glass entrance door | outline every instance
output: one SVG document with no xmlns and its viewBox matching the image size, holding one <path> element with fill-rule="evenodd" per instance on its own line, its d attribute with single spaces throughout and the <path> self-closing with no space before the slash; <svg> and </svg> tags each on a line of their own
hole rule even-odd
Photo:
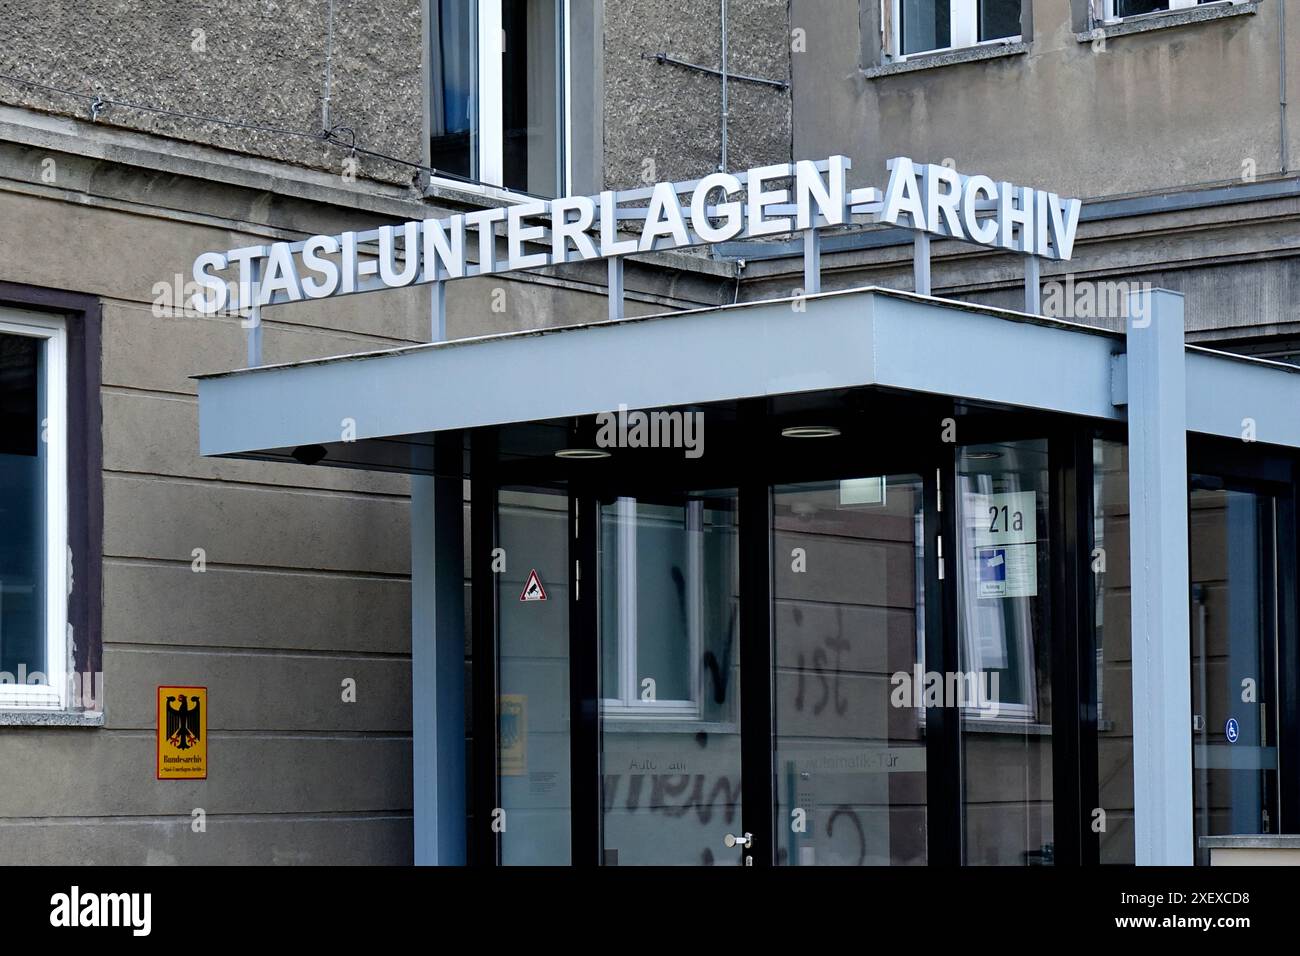
<svg viewBox="0 0 1300 956">
<path fill-rule="evenodd" d="M 744 578 L 741 561 L 740 494 L 736 489 L 666 494 L 601 494 L 597 503 L 597 588 L 600 678 L 601 858 L 605 865 L 924 865 L 928 856 L 926 698 L 920 664 L 925 635 L 924 482 L 918 473 L 901 473 L 746 488 L 745 494 L 766 499 L 767 526 L 749 544 L 770 550 L 769 581 Z M 756 601 L 745 584 L 762 591 L 771 628 L 742 630 L 741 614 Z M 760 711 L 742 709 L 742 693 L 766 691 L 771 704 Z M 755 682 L 741 681 L 745 639 L 750 659 L 764 662 Z"/>
<path fill-rule="evenodd" d="M 1223 834 L 1279 833 L 1278 692 L 1278 496 L 1259 487 L 1232 484 L 1211 476 L 1193 476 L 1190 500 L 1191 627 L 1195 832 L 1198 837 Z M 1208 853 L 1198 848 L 1198 863 L 1208 863 Z"/>
<path fill-rule="evenodd" d="M 740 865 L 753 850 L 743 831 L 739 642 L 738 507 L 734 489 L 692 493 L 602 497 L 598 504 L 598 616 L 600 671 L 601 854 L 605 865 Z"/>
<path fill-rule="evenodd" d="M 924 678 L 921 665 L 924 642 L 924 496 L 921 476 L 901 473 L 778 486 L 773 491 L 775 786 L 776 864 L 781 865 L 911 865 L 927 863 L 927 773 Z"/>
</svg>

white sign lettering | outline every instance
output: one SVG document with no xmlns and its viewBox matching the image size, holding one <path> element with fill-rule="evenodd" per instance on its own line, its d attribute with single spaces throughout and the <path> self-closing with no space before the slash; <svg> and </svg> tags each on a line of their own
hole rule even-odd
<svg viewBox="0 0 1300 956">
<path fill-rule="evenodd" d="M 713 173 L 698 181 L 657 184 L 650 188 L 525 203 L 329 236 L 318 235 L 296 243 L 280 242 L 198 255 L 192 274 L 203 290 L 191 302 L 203 314 L 421 284 L 464 277 L 555 266 L 573 262 L 864 223 L 884 223 L 1023 254 L 1062 260 L 1071 258 L 1081 207 L 1079 200 L 978 175 L 966 176 L 945 166 L 919 165 L 904 157 L 890 160 L 887 190 L 848 187 L 849 158 L 835 155 L 826 160 L 764 166 L 739 174 Z M 644 223 L 638 236 L 619 227 L 632 220 Z M 504 229 L 505 258 L 498 258 L 498 228 Z"/>
</svg>

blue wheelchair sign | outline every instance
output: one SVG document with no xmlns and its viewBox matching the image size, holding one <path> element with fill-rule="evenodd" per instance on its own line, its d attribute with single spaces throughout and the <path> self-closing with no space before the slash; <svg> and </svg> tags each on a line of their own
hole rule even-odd
<svg viewBox="0 0 1300 956">
<path fill-rule="evenodd" d="M 1229 718 L 1225 727 L 1225 735 L 1230 743 L 1234 743 L 1238 740 L 1240 735 L 1239 724 L 1235 718 Z"/>
</svg>

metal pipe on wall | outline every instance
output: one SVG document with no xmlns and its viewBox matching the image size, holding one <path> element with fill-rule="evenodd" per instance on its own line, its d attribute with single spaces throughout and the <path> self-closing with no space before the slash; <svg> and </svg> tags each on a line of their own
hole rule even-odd
<svg viewBox="0 0 1300 956">
<path fill-rule="evenodd" d="M 728 0 L 720 0 L 720 23 L 721 43 L 720 64 L 721 86 L 720 149 L 719 171 L 726 172 L 728 168 L 728 121 L 729 117 L 728 82 L 728 32 L 727 28 L 728 8 Z"/>
<path fill-rule="evenodd" d="M 1279 13 L 1279 48 L 1280 52 L 1279 65 L 1280 100 L 1280 145 L 1281 171 L 1283 175 L 1289 174 L 1288 100 L 1287 93 L 1287 47 L 1285 3 L 1280 1 L 1277 6 Z"/>
</svg>

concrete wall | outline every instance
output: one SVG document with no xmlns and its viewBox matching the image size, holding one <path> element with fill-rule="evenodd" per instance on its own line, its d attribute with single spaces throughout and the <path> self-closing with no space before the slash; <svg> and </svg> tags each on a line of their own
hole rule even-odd
<svg viewBox="0 0 1300 956">
<path fill-rule="evenodd" d="M 643 54 L 663 52 L 678 59 L 716 69 L 721 62 L 720 7 L 718 0 L 606 0 L 604 7 L 604 46 L 605 180 L 612 187 L 650 181 L 694 179 L 716 169 L 720 161 L 721 121 L 721 83 L 720 78 L 643 58 Z M 789 92 L 734 80 L 729 81 L 729 130 L 728 167 L 733 170 L 790 160 L 791 101 Z M 782 81 L 789 80 L 790 46 L 788 0 L 748 0 L 728 4 L 729 71 Z"/>
<path fill-rule="evenodd" d="M 1085 197 L 1105 196 L 1240 179 L 1248 161 L 1260 178 L 1281 170 L 1279 87 L 1279 2 L 1264 0 L 1249 14 L 1088 42 L 1076 40 L 1082 0 L 1033 0 L 1032 39 L 1027 54 L 867 78 L 862 72 L 871 50 L 879 48 L 878 4 L 845 0 L 791 0 L 790 22 L 808 30 L 807 52 L 792 55 L 794 151 L 801 158 L 843 150 L 853 157 L 858 175 L 881 178 L 886 159 L 899 154 L 934 163 L 951 157 L 958 167 Z M 1300 63 L 1300 16 L 1286 24 L 1290 63 Z M 1300 78 L 1293 67 L 1287 85 L 1294 100 Z"/>
<path fill-rule="evenodd" d="M 423 0 L 217 0 L 125 0 L 45 0 L 35 5 L 15 0 L 0 0 L 0 73 L 70 90 L 143 105 L 316 134 L 322 131 L 330 5 L 334 9 L 329 123 L 353 128 L 359 145 L 418 163 L 424 154 Z M 113 107 L 99 122 L 340 172 L 348 153 L 310 138 L 227 127 Z M 60 114 L 88 117 L 88 102 L 0 80 L 0 101 Z M 412 170 L 361 157 L 358 175 L 410 183 Z"/>
<path fill-rule="evenodd" d="M 341 173 L 349 152 L 313 139 L 323 130 L 328 71 L 329 124 L 352 129 L 360 146 L 410 161 L 425 161 L 425 0 L 214 0 L 178 0 L 164 5 L 137 0 L 49 0 L 34 8 L 14 0 L 0 0 L 0 73 L 77 93 L 298 132 L 304 136 L 237 128 L 120 107 L 111 107 L 98 122 Z M 721 96 L 719 79 L 641 59 L 641 53 L 658 51 L 715 68 L 721 62 L 718 0 L 572 0 L 572 179 L 577 192 L 638 183 L 653 160 L 657 179 L 698 177 L 719 162 Z M 730 86 L 730 167 L 740 169 L 790 158 L 790 92 L 733 81 Z M 785 82 L 790 70 L 787 0 L 750 0 L 729 4 L 730 69 Z M 66 116 L 89 117 L 88 100 L 0 80 L 0 101 Z M 358 155 L 356 175 L 409 185 L 413 169 Z"/>
</svg>

